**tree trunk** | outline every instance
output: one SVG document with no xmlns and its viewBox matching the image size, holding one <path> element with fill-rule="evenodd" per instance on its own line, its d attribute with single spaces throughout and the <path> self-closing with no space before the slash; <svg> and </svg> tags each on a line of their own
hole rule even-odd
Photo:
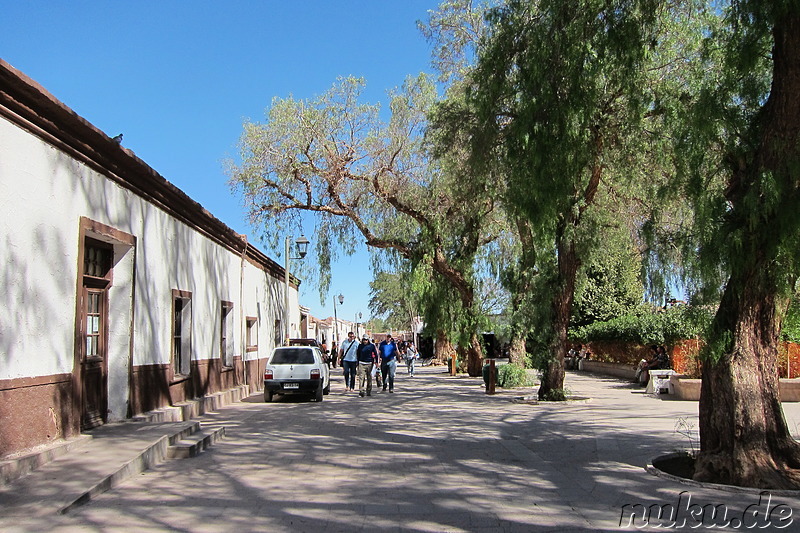
<svg viewBox="0 0 800 533">
<path fill-rule="evenodd" d="M 512 272 L 509 282 L 511 294 L 511 321 L 512 331 L 509 352 L 509 362 L 525 365 L 527 352 L 526 347 L 526 338 L 529 331 L 528 325 L 530 321 L 527 315 L 530 311 L 526 308 L 526 302 L 529 302 L 530 295 L 533 290 L 534 280 L 537 274 L 537 261 L 536 246 L 530 221 L 518 216 L 514 218 L 517 231 L 517 236 L 522 246 L 516 267 Z"/>
<path fill-rule="evenodd" d="M 482 376 L 483 360 L 483 352 L 481 338 L 477 332 L 472 332 L 470 339 L 470 344 L 467 350 L 467 374 L 473 377 Z"/>
<path fill-rule="evenodd" d="M 464 273 L 451 265 L 446 259 L 441 251 L 437 250 L 433 264 L 434 270 L 445 277 L 457 292 L 466 318 L 462 323 L 461 338 L 469 336 L 470 344 L 466 349 L 467 367 L 470 376 L 475 377 L 482 375 L 482 367 L 483 349 L 476 329 L 478 321 L 475 316 L 475 290 L 473 284 L 467 278 Z M 451 368 L 453 376 L 457 372 L 455 363 Z M 453 357 L 457 356 L 454 351 Z"/>
<path fill-rule="evenodd" d="M 715 319 L 716 330 L 732 339 L 717 362 L 705 361 L 703 365 L 701 397 L 699 406 L 701 447 L 695 465 L 694 480 L 768 489 L 800 489 L 800 446 L 790 435 L 780 403 L 777 366 L 780 305 L 776 300 L 776 292 L 764 279 L 768 274 L 763 271 L 730 279 Z"/>
<path fill-rule="evenodd" d="M 553 295 L 552 339 L 550 347 L 550 359 L 543 373 L 538 394 L 540 400 L 563 398 L 565 370 L 564 361 L 567 350 L 567 335 L 574 295 L 575 283 L 579 263 L 574 240 L 562 237 L 558 238 L 558 270 L 557 287 Z"/>
<path fill-rule="evenodd" d="M 448 358 L 456 357 L 456 352 L 444 331 L 438 331 L 435 341 L 435 351 L 437 360 L 443 364 L 447 363 Z"/>
<path fill-rule="evenodd" d="M 512 338 L 509 353 L 509 363 L 516 363 L 524 365 L 525 357 L 527 353 L 526 348 L 525 338 L 520 335 L 516 335 Z"/>
<path fill-rule="evenodd" d="M 755 150 L 736 156 L 725 196 L 731 206 L 728 223 L 736 233 L 732 237 L 740 244 L 715 320 L 710 352 L 712 359 L 704 362 L 700 406 L 700 428 L 701 450 L 695 464 L 695 479 L 765 489 L 800 489 L 800 444 L 791 437 L 780 404 L 777 363 L 781 319 L 789 300 L 781 296 L 786 281 L 793 280 L 796 272 L 784 264 L 785 248 L 793 248 L 797 226 L 776 224 L 781 214 L 798 212 L 797 166 L 800 161 L 800 43 L 800 7 L 794 2 L 790 9 L 773 9 L 773 77 L 769 96 L 754 124 L 757 134 Z M 774 198 L 759 191 L 783 191 Z"/>
</svg>

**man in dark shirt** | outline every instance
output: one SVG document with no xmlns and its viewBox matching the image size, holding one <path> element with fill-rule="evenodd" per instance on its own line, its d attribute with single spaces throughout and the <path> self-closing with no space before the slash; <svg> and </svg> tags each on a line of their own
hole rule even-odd
<svg viewBox="0 0 800 533">
<path fill-rule="evenodd" d="M 361 340 L 357 353 L 358 365 L 357 369 L 359 386 L 359 397 L 371 396 L 372 384 L 372 377 L 371 373 L 374 361 L 377 357 L 377 351 L 375 345 L 370 342 L 368 336 L 364 335 Z"/>
</svg>

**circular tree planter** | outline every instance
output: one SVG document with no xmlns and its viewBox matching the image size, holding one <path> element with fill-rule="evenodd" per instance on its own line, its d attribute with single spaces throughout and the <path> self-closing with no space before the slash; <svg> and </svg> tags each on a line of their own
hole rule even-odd
<svg viewBox="0 0 800 533">
<path fill-rule="evenodd" d="M 588 397 L 569 397 L 565 400 L 558 400 L 554 401 L 548 400 L 539 400 L 537 394 L 532 394 L 534 395 L 516 397 L 511 400 L 515 403 L 522 403 L 534 405 L 561 405 L 582 404 L 589 403 L 593 400 Z"/>
<path fill-rule="evenodd" d="M 765 490 L 774 495 L 796 497 L 800 496 L 800 490 L 794 490 L 742 487 L 730 485 L 696 481 L 692 479 L 694 472 L 694 453 L 687 451 L 679 451 L 654 458 L 644 469 L 652 475 L 687 485 L 737 493 L 759 495 Z"/>
</svg>

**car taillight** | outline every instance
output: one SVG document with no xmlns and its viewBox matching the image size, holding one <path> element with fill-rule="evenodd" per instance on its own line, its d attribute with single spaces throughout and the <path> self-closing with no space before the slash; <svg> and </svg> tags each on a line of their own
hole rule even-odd
<svg viewBox="0 0 800 533">
<path fill-rule="evenodd" d="M 264 375 L 264 379 L 266 380 L 271 379 L 269 380 L 273 379 L 273 371 L 269 369 L 266 369 Z"/>
<path fill-rule="evenodd" d="M 313 379 L 320 379 L 320 370 L 318 369 L 312 369 L 310 373 L 310 378 Z"/>
</svg>

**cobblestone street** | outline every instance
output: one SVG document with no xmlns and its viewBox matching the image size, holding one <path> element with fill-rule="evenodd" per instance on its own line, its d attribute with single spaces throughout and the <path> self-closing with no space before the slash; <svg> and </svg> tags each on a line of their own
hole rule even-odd
<svg viewBox="0 0 800 533">
<path fill-rule="evenodd" d="M 697 444 L 696 436 L 688 437 L 674 430 L 678 419 L 696 427 L 697 403 L 658 399 L 623 381 L 570 372 L 566 383 L 576 396 L 590 399 L 565 403 L 537 404 L 518 400 L 534 390 L 500 390 L 496 396 L 485 395 L 480 379 L 448 376 L 441 367 L 425 367 L 412 379 L 399 370 L 395 393 L 374 393 L 368 399 L 345 393 L 339 370 L 331 393 L 321 405 L 301 398 L 281 398 L 267 405 L 260 394 L 201 418 L 202 424 L 225 424 L 226 437 L 196 458 L 169 461 L 137 476 L 83 506 L 59 516 L 0 518 L 3 532 L 42 531 L 175 531 L 198 532 L 249 531 L 291 532 L 351 531 L 451 531 L 502 532 L 619 530 L 621 526 L 635 527 L 622 512 L 625 506 L 678 504 L 680 497 L 692 496 L 692 503 L 722 505 L 738 518 L 747 506 L 760 503 L 758 493 L 738 493 L 676 483 L 647 473 L 643 467 L 656 456 Z M 793 429 L 800 423 L 798 404 L 785 404 L 787 420 Z M 800 513 L 798 498 L 774 496 L 771 505 L 782 504 Z"/>
</svg>

